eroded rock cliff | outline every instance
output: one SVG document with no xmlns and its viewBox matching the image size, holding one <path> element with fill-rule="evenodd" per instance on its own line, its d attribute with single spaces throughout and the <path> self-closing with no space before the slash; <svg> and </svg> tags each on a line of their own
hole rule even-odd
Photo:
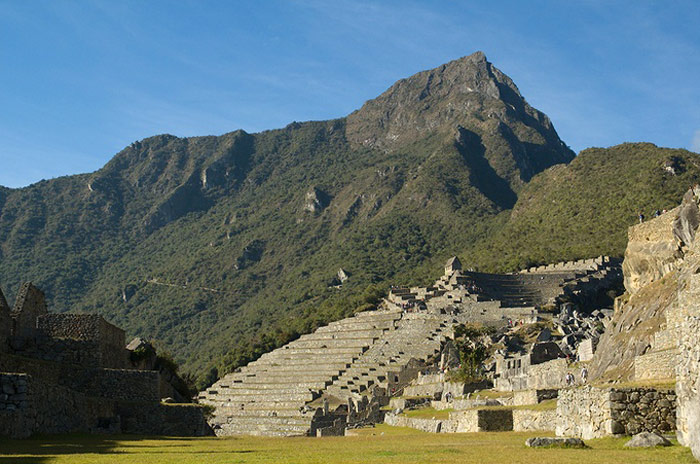
<svg viewBox="0 0 700 464">
<path fill-rule="evenodd" d="M 657 281 L 677 267 L 681 260 L 683 255 L 679 241 L 674 232 L 673 224 L 676 220 L 680 211 L 680 206 L 658 217 L 630 228 L 628 232 L 628 243 L 624 257 L 623 268 L 625 288 L 630 294 L 634 294 L 647 285 Z"/>
<path fill-rule="evenodd" d="M 591 367 L 592 378 L 599 380 L 631 380 L 634 375 L 634 358 L 644 354 L 653 346 L 654 335 L 665 329 L 678 344 L 678 354 L 676 358 L 677 432 L 679 442 L 691 448 L 695 457 L 700 459 L 700 344 L 697 339 L 700 332 L 700 240 L 695 239 L 700 224 L 699 191 L 689 190 L 684 196 L 681 205 L 658 218 L 630 228 L 628 245 L 623 266 L 628 299 L 615 312 L 611 326 L 602 337 Z"/>
</svg>

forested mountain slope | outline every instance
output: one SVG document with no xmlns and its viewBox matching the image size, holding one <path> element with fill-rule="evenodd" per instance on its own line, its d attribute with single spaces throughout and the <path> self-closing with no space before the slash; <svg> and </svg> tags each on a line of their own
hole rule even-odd
<svg viewBox="0 0 700 464">
<path fill-rule="evenodd" d="M 580 217 L 601 223 L 584 235 L 586 247 L 577 247 L 566 239 L 546 240 L 547 221 L 556 219 L 556 228 L 573 223 L 569 208 L 554 214 L 543 204 L 579 185 L 586 187 L 581 203 L 596 193 L 585 177 L 599 175 L 601 160 L 589 165 L 586 151 L 568 167 L 554 165 L 571 161 L 574 154 L 560 141 L 548 117 L 529 106 L 511 80 L 488 62 L 482 53 L 477 53 L 400 81 L 348 117 L 330 121 L 293 123 L 282 129 L 253 134 L 238 131 L 219 136 L 184 138 L 162 135 L 139 141 L 123 150 L 98 172 L 43 181 L 22 189 L 0 189 L 0 287 L 12 297 L 22 280 L 31 280 L 45 290 L 53 311 L 97 311 L 133 335 L 148 336 L 203 379 L 235 366 L 322 323 L 345 316 L 362 305 L 372 304 L 390 283 L 427 282 L 444 258 L 461 251 L 466 261 L 484 268 L 506 268 L 555 256 L 588 256 L 590 251 L 617 252 L 621 232 L 604 231 L 606 226 L 625 227 L 631 218 L 586 213 Z M 670 199 L 696 175 L 695 154 L 681 152 L 684 172 L 670 178 L 642 202 L 638 188 L 623 189 L 625 182 L 613 182 L 609 197 L 630 197 L 627 203 L 649 209 L 659 190 Z M 641 152 L 632 184 L 658 168 L 669 157 L 651 146 Z M 351 277 L 338 289 L 335 273 L 342 267 Z M 573 171 L 571 186 L 559 178 Z"/>
</svg>

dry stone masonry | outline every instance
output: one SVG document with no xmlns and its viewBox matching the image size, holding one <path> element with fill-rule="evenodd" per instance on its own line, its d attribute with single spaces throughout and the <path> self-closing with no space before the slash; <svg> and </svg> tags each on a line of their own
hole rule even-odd
<svg viewBox="0 0 700 464">
<path fill-rule="evenodd" d="M 22 438 L 35 434 L 82 432 L 167 434 L 184 436 L 210 434 L 211 430 L 205 420 L 202 408 L 196 405 L 165 405 L 160 402 L 163 392 L 170 392 L 172 388 L 158 370 L 134 368 L 125 345 L 125 332 L 104 320 L 101 316 L 85 314 L 48 314 L 42 291 L 26 282 L 21 288 L 12 311 L 0 292 L 0 423 L 0 435 Z"/>
<path fill-rule="evenodd" d="M 498 275 L 464 271 L 456 256 L 446 263 L 444 275 L 433 286 L 425 288 L 393 287 L 381 309 L 359 313 L 355 316 L 332 323 L 262 356 L 236 372 L 227 375 L 198 396 L 199 402 L 216 408 L 210 422 L 217 435 L 245 434 L 278 436 L 343 434 L 345 428 L 383 420 L 382 406 L 388 405 L 390 398 L 425 391 L 438 400 L 444 400 L 445 389 L 454 389 L 452 396 L 464 394 L 446 382 L 425 378 L 423 384 L 411 384 L 422 372 L 444 360 L 455 325 L 475 322 L 503 328 L 511 321 L 538 322 L 545 306 L 558 304 L 560 298 L 575 299 L 621 279 L 618 262 L 606 257 L 569 263 L 516 274 Z M 459 422 L 444 422 L 444 430 L 513 430 L 513 412 L 463 412 Z M 534 353 L 546 362 L 564 355 L 555 343 L 540 345 L 545 353 Z M 520 428 L 529 430 L 549 421 L 520 413 Z M 559 379 L 543 383 L 560 385 Z M 560 369 L 550 376 L 560 376 Z M 403 416 L 397 416 L 396 421 L 404 421 Z"/>
<path fill-rule="evenodd" d="M 557 405 L 558 420 L 555 433 L 559 436 L 576 437 L 587 439 L 615 435 L 633 435 L 644 431 L 662 434 L 675 431 L 676 393 L 672 390 L 658 390 L 651 388 L 598 388 L 587 386 L 585 387 L 560 390 Z"/>
</svg>

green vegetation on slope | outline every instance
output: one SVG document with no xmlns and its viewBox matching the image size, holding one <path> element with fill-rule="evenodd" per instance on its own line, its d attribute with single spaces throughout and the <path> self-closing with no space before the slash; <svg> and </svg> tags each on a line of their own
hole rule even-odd
<svg viewBox="0 0 700 464">
<path fill-rule="evenodd" d="M 53 311 L 96 311 L 131 334 L 154 339 L 160 350 L 170 351 L 186 372 L 199 374 L 200 385 L 326 322 L 372 307 L 391 283 L 417 283 L 431 280 L 444 258 L 492 235 L 495 219 L 513 205 L 527 178 L 547 167 L 574 156 L 558 138 L 548 118 L 525 103 L 512 82 L 479 53 L 403 80 L 351 116 L 353 129 L 348 129 L 348 119 L 291 124 L 283 129 L 254 134 L 238 131 L 218 137 L 179 138 L 162 134 L 130 145 L 98 172 L 46 181 L 19 190 L 0 190 L 0 284 L 11 297 L 22 280 L 32 280 L 45 291 Z M 335 274 L 341 266 L 352 276 L 338 289 Z"/>
<path fill-rule="evenodd" d="M 554 166 L 532 179 L 520 193 L 518 200 L 508 219 L 497 233 L 465 251 L 465 265 L 476 264 L 482 268 L 494 271 L 511 271 L 535 265 L 597 256 L 603 254 L 622 257 L 627 243 L 627 228 L 637 222 L 637 215 L 640 211 L 649 219 L 655 210 L 671 209 L 679 204 L 685 191 L 700 180 L 700 157 L 695 153 L 680 149 L 660 148 L 648 143 L 627 143 L 608 148 L 591 148 L 583 151 L 570 164 Z"/>
<path fill-rule="evenodd" d="M 23 280 L 31 280 L 45 291 L 52 311 L 96 311 L 134 336 L 151 337 L 159 349 L 170 352 L 185 372 L 197 374 L 201 388 L 222 374 L 325 323 L 374 306 L 391 284 L 426 284 L 435 279 L 444 260 L 457 252 L 466 266 L 489 270 L 513 270 L 527 265 L 606 254 L 622 255 L 627 225 L 634 223 L 638 208 L 650 215 L 653 210 L 675 206 L 684 190 L 699 177 L 697 154 L 640 143 L 585 151 L 568 165 L 549 166 L 572 160 L 573 154 L 558 138 L 549 119 L 526 103 L 513 83 L 478 53 L 401 81 L 349 117 L 332 121 L 293 123 L 283 129 L 254 134 L 237 131 L 217 137 L 179 138 L 162 134 L 130 145 L 97 172 L 44 181 L 22 189 L 0 189 L 0 285 L 10 299 Z M 341 266 L 351 278 L 338 288 L 335 276 Z"/>
</svg>

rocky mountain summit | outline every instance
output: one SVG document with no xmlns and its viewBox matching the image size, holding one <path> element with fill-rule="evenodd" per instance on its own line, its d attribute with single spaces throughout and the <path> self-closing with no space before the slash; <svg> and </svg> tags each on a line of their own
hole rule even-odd
<svg viewBox="0 0 700 464">
<path fill-rule="evenodd" d="M 442 133 L 455 137 L 458 146 L 465 156 L 485 158 L 491 168 L 515 190 L 535 174 L 552 165 L 571 161 L 575 155 L 559 138 L 549 118 L 527 103 L 512 80 L 489 62 L 482 51 L 399 81 L 377 98 L 369 101 L 347 117 L 347 137 L 352 143 L 389 150 L 398 150 L 419 140 Z"/>
</svg>

